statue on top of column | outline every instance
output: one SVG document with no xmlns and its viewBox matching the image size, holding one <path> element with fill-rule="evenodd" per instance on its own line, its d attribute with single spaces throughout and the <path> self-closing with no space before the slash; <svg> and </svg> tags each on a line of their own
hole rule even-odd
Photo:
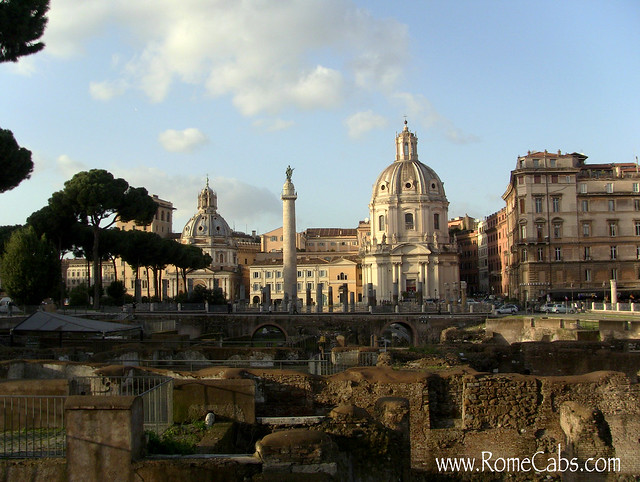
<svg viewBox="0 0 640 482">
<path fill-rule="evenodd" d="M 294 168 L 291 168 L 291 167 L 289 164 L 285 172 L 286 173 L 286 177 L 289 182 L 291 182 L 292 175 Z"/>
</svg>

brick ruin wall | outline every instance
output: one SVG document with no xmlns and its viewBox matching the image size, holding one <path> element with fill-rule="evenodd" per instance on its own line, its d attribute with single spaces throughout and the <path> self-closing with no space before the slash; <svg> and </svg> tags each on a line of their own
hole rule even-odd
<svg viewBox="0 0 640 482">
<path fill-rule="evenodd" d="M 600 412 L 611 435 L 610 452 L 621 459 L 624 473 L 640 473 L 640 402 L 637 386 L 631 384 L 625 374 L 614 372 L 599 372 L 579 376 L 557 377 L 540 377 L 528 375 L 478 373 L 470 371 L 437 374 L 399 371 L 388 368 L 352 369 L 337 376 L 322 378 L 292 373 L 280 376 L 276 372 L 256 374 L 257 392 L 263 392 L 265 405 L 256 407 L 256 412 L 275 416 L 273 409 L 280 406 L 320 413 L 340 404 L 352 404 L 374 415 L 376 400 L 385 397 L 398 397 L 408 399 L 410 406 L 410 439 L 412 468 L 436 471 L 434 457 L 479 457 L 482 451 L 491 450 L 495 457 L 530 457 L 540 449 L 550 454 L 556 454 L 560 443 L 563 453 L 567 453 L 567 436 L 561 425 L 561 412 L 565 402 L 572 402 L 586 408 L 590 412 Z M 283 410 L 276 408 L 277 415 L 294 415 Z"/>
</svg>

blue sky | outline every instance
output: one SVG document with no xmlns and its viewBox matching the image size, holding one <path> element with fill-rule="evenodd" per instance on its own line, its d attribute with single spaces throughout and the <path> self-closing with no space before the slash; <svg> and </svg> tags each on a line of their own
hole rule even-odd
<svg viewBox="0 0 640 482">
<path fill-rule="evenodd" d="M 257 0 L 253 1 L 171 0 L 52 0 L 44 51 L 13 64 L 0 64 L 0 127 L 12 130 L 20 145 L 32 150 L 36 169 L 30 179 L 0 197 L 0 225 L 21 223 L 78 171 L 100 167 L 175 204 L 174 231 L 179 232 L 196 209 L 197 195 L 208 177 L 218 196 L 219 213 L 237 230 L 265 232 L 282 225 L 280 193 L 287 165 L 295 167 L 297 227 L 354 227 L 367 216 L 373 182 L 394 157 L 394 139 L 407 115 L 409 128 L 418 134 L 420 160 L 434 169 L 445 184 L 450 217 L 466 215 L 481 218 L 497 211 L 517 157 L 531 150 L 584 152 L 591 162 L 633 162 L 640 153 L 640 3 L 635 0 L 525 1 L 441 1 Z"/>
</svg>

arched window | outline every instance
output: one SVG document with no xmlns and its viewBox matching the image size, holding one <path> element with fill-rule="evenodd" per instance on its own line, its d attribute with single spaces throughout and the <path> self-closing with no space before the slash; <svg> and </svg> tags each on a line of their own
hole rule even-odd
<svg viewBox="0 0 640 482">
<path fill-rule="evenodd" d="M 413 230 L 414 228 L 414 221 L 413 214 L 411 213 L 405 213 L 405 228 L 408 230 Z"/>
<path fill-rule="evenodd" d="M 439 215 L 440 214 L 436 213 L 434 215 L 434 229 L 440 229 L 440 220 Z"/>
<path fill-rule="evenodd" d="M 404 142 L 404 154 L 406 158 L 409 154 L 409 151 L 408 142 Z"/>
<path fill-rule="evenodd" d="M 385 224 L 384 215 L 379 215 L 378 220 L 378 228 L 380 231 L 384 231 L 385 229 Z"/>
</svg>

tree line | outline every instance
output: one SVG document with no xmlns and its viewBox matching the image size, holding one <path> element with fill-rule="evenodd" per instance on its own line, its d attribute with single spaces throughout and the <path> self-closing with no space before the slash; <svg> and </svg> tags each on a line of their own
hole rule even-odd
<svg viewBox="0 0 640 482">
<path fill-rule="evenodd" d="M 137 226 L 148 226 L 156 216 L 157 206 L 145 188 L 132 188 L 128 182 L 104 170 L 95 169 L 78 173 L 65 183 L 63 190 L 53 193 L 46 206 L 30 215 L 25 226 L 0 227 L 0 248 L 3 254 L 0 260 L 0 276 L 3 288 L 17 304 L 37 305 L 45 298 L 61 298 L 66 295 L 61 284 L 61 262 L 65 256 L 72 254 L 76 257 L 84 257 L 93 267 L 93 308 L 99 308 L 102 291 L 102 263 L 112 262 L 118 283 L 115 259 L 120 258 L 131 266 L 137 281 L 141 269 L 146 268 L 152 273 L 154 296 L 159 299 L 163 270 L 170 265 L 174 266 L 183 286 L 187 287 L 187 274 L 193 270 L 211 266 L 211 257 L 194 245 L 185 245 L 144 230 L 121 230 L 113 226 L 118 222 L 134 221 Z"/>
</svg>

